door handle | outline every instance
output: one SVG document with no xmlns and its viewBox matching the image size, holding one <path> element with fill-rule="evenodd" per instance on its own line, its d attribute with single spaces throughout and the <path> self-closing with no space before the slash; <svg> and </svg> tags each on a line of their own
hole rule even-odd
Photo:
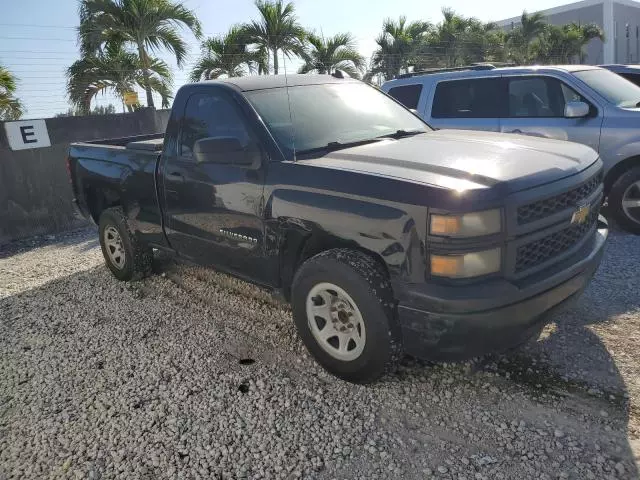
<svg viewBox="0 0 640 480">
<path fill-rule="evenodd" d="M 177 182 L 183 183 L 185 180 L 184 181 L 184 176 L 179 172 L 172 172 L 167 174 L 167 178 L 172 181 Z"/>
<path fill-rule="evenodd" d="M 509 133 L 513 133 L 520 134 L 523 132 L 519 129 L 515 129 L 508 132 Z"/>
</svg>

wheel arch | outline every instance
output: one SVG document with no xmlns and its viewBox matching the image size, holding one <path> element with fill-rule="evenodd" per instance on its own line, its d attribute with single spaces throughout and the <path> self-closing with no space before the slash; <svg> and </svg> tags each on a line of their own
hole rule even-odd
<svg viewBox="0 0 640 480">
<path fill-rule="evenodd" d="M 122 206 L 122 199 L 120 193 L 114 189 L 108 188 L 101 188 L 89 185 L 84 187 L 84 193 L 88 210 L 91 217 L 97 225 L 99 222 L 100 216 L 103 211 L 109 208 L 117 206 Z"/>
<path fill-rule="evenodd" d="M 295 274 L 303 263 L 313 257 L 323 252 L 334 249 L 348 249 L 362 252 L 370 257 L 380 265 L 386 276 L 390 278 L 389 267 L 379 253 L 363 247 L 355 242 L 319 231 L 302 231 L 295 229 L 290 229 L 283 232 L 283 241 L 280 253 L 280 279 L 282 291 L 286 299 L 290 301 L 291 288 Z"/>
<path fill-rule="evenodd" d="M 611 189 L 614 184 L 624 173 L 630 169 L 635 167 L 640 166 L 640 155 L 635 155 L 627 158 L 617 163 L 609 170 L 605 176 L 604 183 L 605 195 L 608 195 Z"/>
</svg>

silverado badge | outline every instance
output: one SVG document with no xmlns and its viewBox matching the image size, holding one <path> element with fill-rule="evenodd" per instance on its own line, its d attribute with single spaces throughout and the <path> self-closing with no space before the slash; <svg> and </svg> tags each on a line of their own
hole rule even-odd
<svg viewBox="0 0 640 480">
<path fill-rule="evenodd" d="M 572 216 L 571 220 L 571 224 L 580 224 L 584 223 L 587 219 L 589 215 L 590 211 L 590 205 L 583 205 L 577 207 Z"/>
</svg>

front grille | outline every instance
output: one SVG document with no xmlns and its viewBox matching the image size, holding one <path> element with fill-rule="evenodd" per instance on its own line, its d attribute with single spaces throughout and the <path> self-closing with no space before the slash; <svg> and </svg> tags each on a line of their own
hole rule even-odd
<svg viewBox="0 0 640 480">
<path fill-rule="evenodd" d="M 519 273 L 548 261 L 568 250 L 579 242 L 593 226 L 597 220 L 599 212 L 599 202 L 591 207 L 592 209 L 584 223 L 571 226 L 561 231 L 553 233 L 542 238 L 518 247 L 516 254 L 516 259 L 515 272 Z"/>
<path fill-rule="evenodd" d="M 596 191 L 603 178 L 603 172 L 601 171 L 581 185 L 573 189 L 553 197 L 538 201 L 519 207 L 517 213 L 517 220 L 520 225 L 536 221 L 568 208 L 577 206 L 585 199 L 589 197 L 592 193 Z"/>
</svg>

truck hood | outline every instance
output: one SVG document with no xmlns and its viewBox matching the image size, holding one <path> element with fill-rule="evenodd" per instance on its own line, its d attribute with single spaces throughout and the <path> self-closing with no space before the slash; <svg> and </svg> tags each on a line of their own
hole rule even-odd
<svg viewBox="0 0 640 480">
<path fill-rule="evenodd" d="M 555 181 L 582 171 L 597 160 L 598 155 L 592 148 L 576 143 L 518 135 L 462 130 L 440 130 L 396 140 L 392 139 L 336 151 L 319 158 L 299 161 L 306 165 L 353 171 L 396 178 L 460 191 L 491 188 L 499 186 L 510 193 Z"/>
</svg>

